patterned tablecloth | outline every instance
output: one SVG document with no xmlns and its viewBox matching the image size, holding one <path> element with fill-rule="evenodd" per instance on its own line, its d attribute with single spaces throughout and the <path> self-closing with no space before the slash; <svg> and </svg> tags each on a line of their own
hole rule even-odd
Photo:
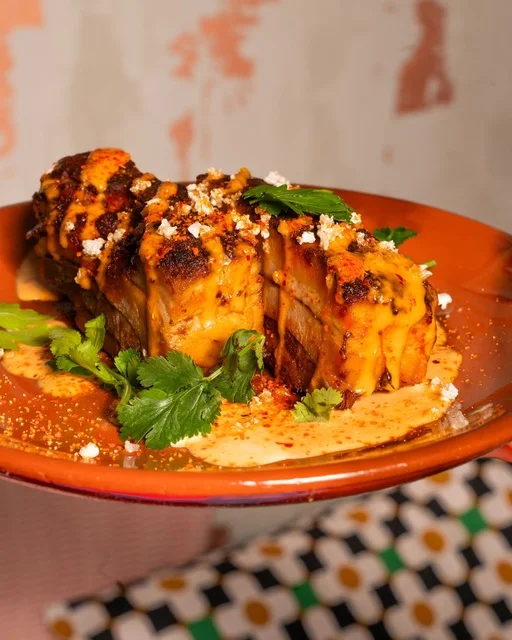
<svg viewBox="0 0 512 640">
<path fill-rule="evenodd" d="M 117 585 L 93 596 L 52 604 L 43 613 L 53 638 L 80 640 L 138 640 L 153 639 L 178 640 L 259 639 L 263 640 L 406 639 L 503 639 L 512 637 L 512 466 L 495 460 L 472 462 L 451 471 L 395 489 L 337 503 L 318 518 L 303 520 L 271 536 L 259 537 L 236 549 L 211 553 L 181 569 L 163 569 L 131 584 Z"/>
</svg>

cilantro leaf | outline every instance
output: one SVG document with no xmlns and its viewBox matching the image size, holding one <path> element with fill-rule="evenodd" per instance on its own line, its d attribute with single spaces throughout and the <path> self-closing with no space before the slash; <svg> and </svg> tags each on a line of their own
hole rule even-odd
<svg viewBox="0 0 512 640">
<path fill-rule="evenodd" d="M 380 241 L 393 241 L 396 247 L 400 246 L 402 244 L 407 240 L 417 235 L 416 231 L 401 226 L 394 228 L 388 227 L 375 229 L 372 234 Z"/>
<path fill-rule="evenodd" d="M 102 314 L 85 323 L 84 330 L 87 341 L 91 343 L 98 352 L 102 349 L 105 337 L 105 316 Z"/>
<path fill-rule="evenodd" d="M 0 348 L 7 350 L 18 350 L 19 348 L 18 344 L 14 338 L 12 337 L 12 333 L 7 331 L 0 331 Z"/>
<path fill-rule="evenodd" d="M 0 327 L 7 330 L 15 330 L 24 329 L 28 326 L 43 323 L 51 319 L 51 316 L 41 314 L 31 309 L 21 309 L 19 304 L 15 303 L 0 303 Z"/>
<path fill-rule="evenodd" d="M 141 363 L 138 369 L 137 376 L 140 383 L 143 387 L 153 387 L 169 393 L 173 393 L 183 386 L 203 380 L 203 372 L 193 361 L 189 356 L 178 351 L 169 351 L 166 357 L 158 356 L 149 358 Z"/>
<path fill-rule="evenodd" d="M 140 353 L 133 349 L 130 348 L 120 351 L 114 359 L 115 365 L 119 373 L 125 377 L 134 388 L 138 383 L 137 373 L 141 360 Z"/>
<path fill-rule="evenodd" d="M 232 402 L 243 403 L 249 403 L 254 394 L 251 382 L 256 372 L 263 370 L 263 346 L 266 338 L 256 331 L 242 329 L 233 333 L 226 343 L 221 353 L 224 360 L 222 366 L 210 376 L 210 380 L 221 393 L 223 397 Z"/>
<path fill-rule="evenodd" d="M 292 212 L 300 216 L 307 214 L 316 215 L 328 215 L 339 221 L 350 222 L 354 210 L 337 195 L 330 190 L 309 188 L 288 189 L 286 185 L 278 186 L 263 184 L 246 190 L 243 194 L 243 198 L 247 200 L 253 205 L 258 205 L 274 216 L 284 213 Z"/>
<path fill-rule="evenodd" d="M 205 435 L 211 431 L 211 425 L 219 415 L 221 398 L 220 394 L 206 378 L 195 382 L 173 393 L 169 394 L 160 389 L 154 388 L 142 391 L 138 397 L 132 399 L 119 410 L 119 419 L 122 425 L 120 433 L 122 439 L 139 441 L 145 438 L 146 445 L 153 449 L 162 449 L 184 438 L 200 434 Z"/>
<path fill-rule="evenodd" d="M 295 404 L 293 412 L 296 422 L 324 422 L 329 420 L 332 409 L 342 402 L 343 398 L 343 393 L 332 388 L 322 388 L 316 389 L 304 396 L 301 401 Z"/>
<path fill-rule="evenodd" d="M 53 327 L 50 332 L 51 341 L 50 345 L 50 349 L 53 355 L 57 357 L 60 356 L 69 355 L 70 351 L 78 346 L 82 340 L 82 336 L 78 331 L 70 329 L 66 327 Z"/>
</svg>

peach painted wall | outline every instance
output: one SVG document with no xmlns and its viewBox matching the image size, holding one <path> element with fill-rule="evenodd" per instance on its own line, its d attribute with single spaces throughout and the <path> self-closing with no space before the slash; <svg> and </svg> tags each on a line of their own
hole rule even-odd
<svg viewBox="0 0 512 640">
<path fill-rule="evenodd" d="M 46 0 L 3 0 L 0 15 L 0 204 L 28 198 L 37 185 L 39 174 L 58 157 L 104 144 L 127 147 L 141 167 L 165 177 L 189 178 L 212 164 L 230 172 L 245 163 L 258 175 L 275 168 L 292 180 L 342 186 L 414 199 L 445 207 L 512 230 L 510 183 L 512 164 L 512 87 L 510 80 L 512 5 L 511 0 L 361 0 Z"/>
</svg>

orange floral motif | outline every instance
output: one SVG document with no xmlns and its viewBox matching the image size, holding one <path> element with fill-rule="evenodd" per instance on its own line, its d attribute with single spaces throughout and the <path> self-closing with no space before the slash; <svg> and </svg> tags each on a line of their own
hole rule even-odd
<svg viewBox="0 0 512 640">
<path fill-rule="evenodd" d="M 169 130 L 171 139 L 175 146 L 179 161 L 181 178 L 188 178 L 190 152 L 194 143 L 198 143 L 201 154 L 205 155 L 209 149 L 211 125 L 210 120 L 211 104 L 214 97 L 220 97 L 225 111 L 242 106 L 246 103 L 251 80 L 254 74 L 254 61 L 243 53 L 242 48 L 249 31 L 259 25 L 260 17 L 258 11 L 262 5 L 274 3 L 279 0 L 220 0 L 218 11 L 211 15 L 200 17 L 195 31 L 182 33 L 169 44 L 169 52 L 177 58 L 177 63 L 171 72 L 174 77 L 189 82 L 199 82 L 199 99 L 192 109 L 172 123 Z M 198 66 L 204 66 L 205 72 L 198 74 Z"/>
<path fill-rule="evenodd" d="M 447 74 L 445 58 L 445 22 L 447 10 L 438 0 L 418 0 L 416 6 L 416 13 L 421 29 L 420 41 L 410 56 L 404 64 L 399 75 L 398 92 L 396 112 L 401 114 L 424 110 L 440 104 L 449 104 L 453 99 L 454 92 L 453 85 Z"/>
<path fill-rule="evenodd" d="M 13 65 L 7 42 L 8 35 L 19 26 L 36 26 L 42 23 L 40 0 L 18 0 L 0 12 L 0 158 L 9 154 L 14 148 L 16 137 L 12 115 L 12 100 L 14 92 L 8 77 L 8 73 Z"/>
</svg>

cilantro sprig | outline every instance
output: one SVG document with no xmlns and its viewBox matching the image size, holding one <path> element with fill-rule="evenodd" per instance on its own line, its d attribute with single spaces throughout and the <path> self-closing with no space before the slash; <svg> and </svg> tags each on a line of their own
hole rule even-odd
<svg viewBox="0 0 512 640">
<path fill-rule="evenodd" d="M 4 349 L 19 350 L 19 343 L 31 346 L 42 346 L 50 343 L 50 327 L 47 321 L 51 320 L 51 316 L 42 314 L 30 309 L 21 309 L 19 304 L 15 303 L 0 303 L 0 341 L 0 348 Z"/>
<path fill-rule="evenodd" d="M 307 394 L 298 402 L 294 406 L 293 414 L 297 423 L 310 422 L 329 422 L 331 411 L 343 401 L 343 394 L 339 391 L 332 388 L 318 388 Z"/>
<path fill-rule="evenodd" d="M 373 235 L 380 241 L 392 241 L 397 248 L 407 240 L 417 235 L 417 232 L 402 226 L 394 228 L 388 227 L 378 228 L 373 231 Z"/>
<path fill-rule="evenodd" d="M 300 216 L 308 214 L 313 215 L 328 215 L 339 221 L 349 222 L 354 210 L 337 195 L 330 190 L 326 189 L 304 188 L 288 189 L 286 185 L 278 186 L 263 184 L 247 189 L 243 194 L 243 198 L 253 205 L 258 205 L 274 216 L 292 212 Z"/>
</svg>

